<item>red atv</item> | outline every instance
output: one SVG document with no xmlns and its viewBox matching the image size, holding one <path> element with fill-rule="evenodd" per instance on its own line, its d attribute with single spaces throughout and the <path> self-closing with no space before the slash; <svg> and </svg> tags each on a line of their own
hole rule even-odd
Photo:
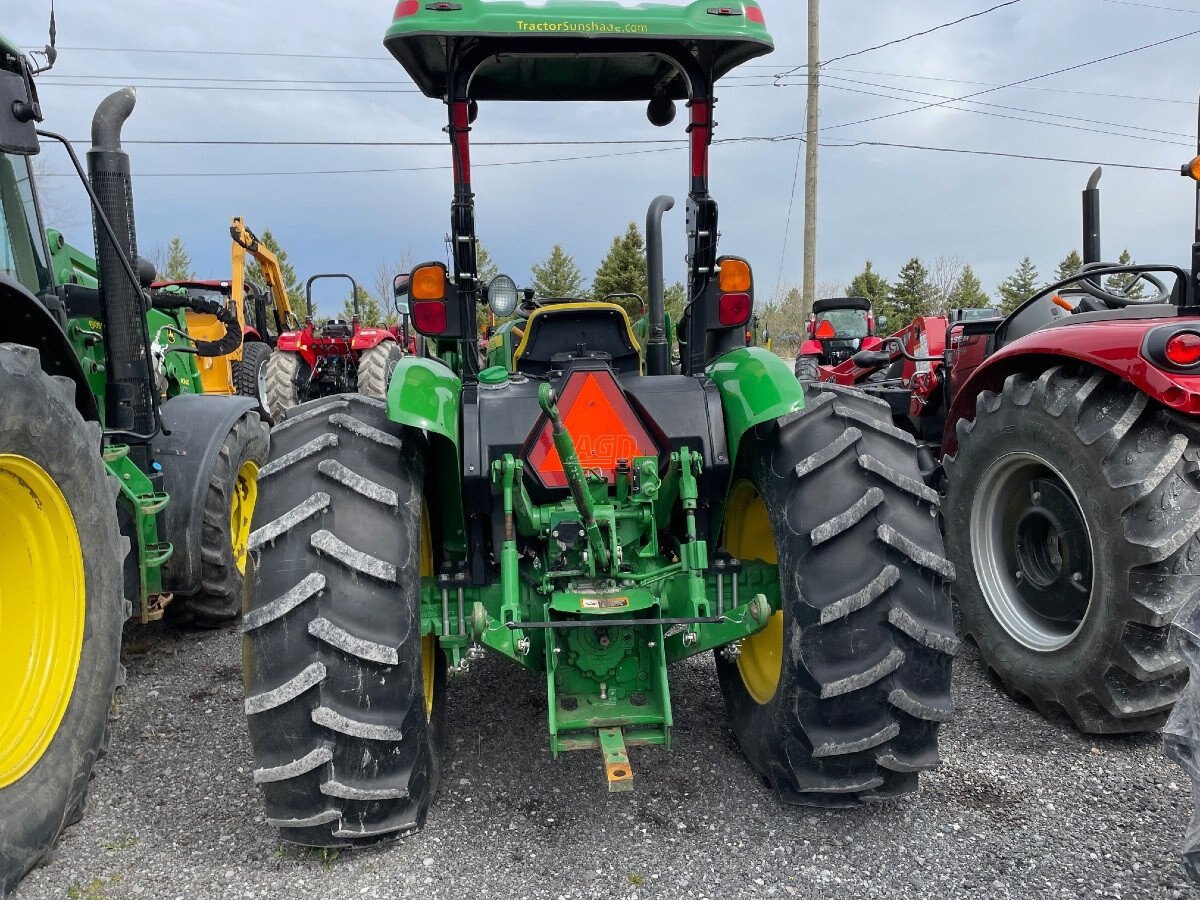
<svg viewBox="0 0 1200 900">
<path fill-rule="evenodd" d="M 1196 306 L 1200 271 L 1200 227 L 1190 272 L 1173 265 L 1113 265 L 1100 262 L 1098 169 L 1084 192 L 1084 266 L 1073 278 L 1049 285 L 1005 318 L 935 317 L 919 319 L 875 351 L 860 351 L 847 362 L 823 372 L 823 380 L 852 384 L 891 402 L 895 424 L 918 443 L 928 483 L 941 489 L 946 546 L 959 574 L 955 586 L 963 632 L 977 644 L 984 662 L 1013 693 L 1029 698 L 1043 713 L 1065 714 L 1086 732 L 1129 732 L 1161 728 L 1187 679 L 1184 664 L 1168 646 L 1168 628 L 1175 613 L 1200 587 L 1200 308 Z M 1200 179 L 1200 161 L 1188 170 Z"/>
<path fill-rule="evenodd" d="M 883 344 L 876 335 L 876 326 L 870 301 L 865 298 L 826 298 L 814 302 L 812 316 L 806 324 L 806 337 L 799 350 L 795 365 L 795 374 L 803 383 L 821 380 L 821 368 L 836 366 L 849 360 L 857 351 L 879 349 Z"/>
<path fill-rule="evenodd" d="M 391 375 L 406 349 L 399 341 L 401 328 L 365 327 L 360 322 L 359 287 L 354 278 L 344 274 L 321 274 L 310 277 L 306 283 L 307 314 L 302 330 L 281 333 L 267 365 L 267 398 L 274 421 L 280 421 L 290 409 L 306 401 L 338 393 L 355 392 L 383 399 Z M 312 291 L 315 281 L 331 278 L 345 279 L 351 282 L 354 314 L 350 322 L 335 318 L 316 325 L 312 313 L 314 309 Z"/>
</svg>

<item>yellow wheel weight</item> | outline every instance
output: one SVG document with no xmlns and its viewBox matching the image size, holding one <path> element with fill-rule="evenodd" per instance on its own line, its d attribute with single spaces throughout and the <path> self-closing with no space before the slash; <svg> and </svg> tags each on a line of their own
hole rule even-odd
<svg viewBox="0 0 1200 900">
<path fill-rule="evenodd" d="M 741 480 L 733 487 L 727 507 L 724 528 L 724 546 L 735 557 L 742 560 L 760 560 L 772 565 L 778 565 L 776 546 L 765 503 L 752 484 Z M 783 658 L 784 614 L 780 611 L 774 614 L 764 629 L 744 640 L 737 664 L 746 690 L 757 703 L 766 704 L 773 698 L 778 688 Z"/>
<path fill-rule="evenodd" d="M 252 520 L 258 492 L 257 483 L 259 467 L 254 461 L 246 461 L 240 467 L 234 485 L 230 508 L 231 525 L 230 533 L 233 558 L 240 572 L 245 574 L 247 552 Z"/>
<path fill-rule="evenodd" d="M 14 454 L 0 454 L 0 605 L 0 790 L 24 777 L 42 757 L 57 732 L 70 701 L 81 657 L 86 607 L 86 590 L 82 552 L 76 523 L 64 495 L 52 477 L 33 460 Z"/>
</svg>

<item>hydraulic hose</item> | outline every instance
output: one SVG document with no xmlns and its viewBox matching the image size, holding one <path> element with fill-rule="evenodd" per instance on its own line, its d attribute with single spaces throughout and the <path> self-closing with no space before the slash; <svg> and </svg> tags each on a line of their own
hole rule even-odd
<svg viewBox="0 0 1200 900">
<path fill-rule="evenodd" d="M 203 341 L 192 338 L 192 351 L 198 356 L 206 358 L 223 356 L 235 351 L 241 344 L 243 339 L 236 314 L 224 303 L 169 291 L 156 291 L 151 294 L 151 301 L 153 308 L 163 311 L 172 311 L 182 308 L 201 314 L 212 314 L 225 328 L 223 336 L 218 341 Z"/>
</svg>

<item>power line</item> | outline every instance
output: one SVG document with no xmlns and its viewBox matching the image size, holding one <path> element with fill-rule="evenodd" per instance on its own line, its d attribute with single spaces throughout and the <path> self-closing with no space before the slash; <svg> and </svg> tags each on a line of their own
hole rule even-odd
<svg viewBox="0 0 1200 900">
<path fill-rule="evenodd" d="M 822 142 L 821 147 L 841 149 L 864 147 L 896 148 L 953 154 L 1095 166 L 1100 165 L 1111 168 L 1178 174 L 1178 167 L 1059 157 L 965 148 L 945 147 L 870 140 L 853 140 L 838 143 Z M 451 170 L 451 165 L 413 167 L 329 170 L 257 172 L 212 172 L 194 173 L 174 172 L 140 173 L 135 178 L 288 177 L 305 177 L 323 175 L 382 174 Z M 620 157 L 686 150 L 682 146 L 587 155 L 506 161 L 490 163 L 476 163 L 475 167 L 500 167 Z M 740 144 L 756 142 L 781 143 L 804 140 L 799 134 L 727 139 L 726 144 Z M 74 177 L 74 173 L 46 173 L 52 177 Z"/>
<path fill-rule="evenodd" d="M 142 85 L 146 87 L 169 87 L 177 84 L 181 85 L 205 83 L 240 84 L 286 84 L 328 86 L 343 85 L 392 86 L 401 87 L 412 84 L 406 80 L 386 79 L 368 79 L 236 78 L 195 76 L 162 76 L 141 74 L 134 77 L 143 81 L 169 81 L 172 85 Z M 1194 105 L 1194 100 L 1133 95 L 1028 85 L 1019 85 L 1014 88 L 1021 90 L 1139 101 Z M 827 71 L 894 78 L 993 87 L 998 87 L 1000 83 L 905 73 L 834 67 Z M 38 81 L 43 84 L 70 86 L 83 86 L 75 82 L 81 78 L 98 86 L 114 87 L 125 86 L 126 82 L 116 81 L 112 75 L 75 74 L 71 75 L 44 75 Z M 777 86 L 774 77 L 761 74 L 732 74 L 721 80 L 728 88 Z M 805 80 L 798 80 L 781 86 L 793 86 L 803 84 Z M 757 84 L 733 84 L 734 81 L 757 81 Z M 289 90 L 307 90 L 301 86 Z M 409 92 L 420 93 L 410 88 Z"/>
<path fill-rule="evenodd" d="M 781 281 L 786 260 L 786 251 L 797 186 L 800 167 L 803 157 L 805 142 L 799 140 L 798 145 L 792 185 L 783 234 L 780 258 L 779 271 L 777 277 L 777 282 Z"/>
<path fill-rule="evenodd" d="M 1134 2 L 1134 0 L 1103 0 L 1106 2 L 1124 5 L 1158 10 L 1171 11 L 1194 14 L 1200 14 L 1200 10 L 1158 5 L 1139 2 Z"/>
<path fill-rule="evenodd" d="M 834 57 L 819 63 L 823 67 L 829 63 L 857 56 L 895 45 L 948 28 L 966 21 L 977 18 L 1006 7 L 1014 5 L 1022 0 L 1007 0 L 991 7 L 936 26 L 879 44 Z M 777 77 L 785 77 L 805 66 L 797 66 Z"/>
<path fill-rule="evenodd" d="M 95 47 L 79 46 L 77 47 L 58 47 L 59 51 L 83 52 L 146 53 L 180 55 L 210 55 L 248 57 L 349 60 L 360 61 L 386 61 L 394 64 L 395 60 L 388 56 L 331 55 L 325 54 L 227 50 L 205 50 L 176 48 L 104 47 Z"/>
<path fill-rule="evenodd" d="M 1027 85 L 1012 86 L 1018 90 L 1057 93 L 1118 99 L 1179 104 L 1195 106 L 1195 100 L 1106 93 L 1074 89 Z M 896 73 L 835 67 L 828 71 L 908 79 L 992 87 L 1000 87 L 999 83 L 901 73 Z"/>
<path fill-rule="evenodd" d="M 1126 126 L 1118 123 L 1098 122 L 1117 127 L 1150 132 L 1154 134 L 1189 138 L 1184 141 L 1171 141 L 1149 135 L 1125 134 L 1104 129 L 1069 124 L 1064 122 L 1053 122 L 985 110 L 946 105 L 942 108 L 1009 120 L 1018 121 L 1090 133 L 1148 141 L 1159 143 L 1192 146 L 1194 139 L 1182 133 L 1168 132 L 1134 126 Z M 831 88 L 870 96 L 881 97 L 909 103 L 922 104 L 920 100 L 858 89 L 839 84 L 828 84 Z M 995 104 L 984 104 L 1003 109 L 1014 109 L 1044 116 L 1063 118 L 1086 122 L 1095 121 L 1077 117 L 1002 106 Z M 941 96 L 924 92 L 913 92 L 934 96 Z M 950 102 L 955 98 L 945 98 Z"/>
<path fill-rule="evenodd" d="M 920 106 L 913 109 L 903 110 L 871 117 L 864 119 L 821 127 L 823 131 L 870 123 L 932 108 L 943 107 L 952 102 L 961 102 L 990 93 L 1094 65 L 1171 43 L 1200 34 L 1199 29 L 1193 31 L 1116 53 L 1011 82 L 988 88 L 965 95 Z"/>
<path fill-rule="evenodd" d="M 324 93 L 353 93 L 362 95 L 377 94 L 421 94 L 420 90 L 414 88 L 404 89 L 321 88 L 299 87 L 280 87 L 245 85 L 233 88 L 220 84 L 147 84 L 137 80 L 114 82 L 78 82 L 63 80 L 48 81 L 44 83 L 54 86 L 77 87 L 120 87 L 131 86 L 147 90 L 167 89 L 176 90 L 205 90 L 273 92 L 317 94 Z"/>
<path fill-rule="evenodd" d="M 1104 167 L 1178 174 L 1178 167 L 1168 167 L 1106 161 L 1088 160 L 1027 154 L 1012 153 L 997 151 L 942 147 L 878 141 L 855 141 L 850 143 L 834 144 L 822 144 L 822 146 L 847 148 L 862 147 L 876 147 L 899 148 L 947 153 L 996 157 L 1012 159 L 1066 163 L 1093 166 L 1099 165 Z"/>
</svg>

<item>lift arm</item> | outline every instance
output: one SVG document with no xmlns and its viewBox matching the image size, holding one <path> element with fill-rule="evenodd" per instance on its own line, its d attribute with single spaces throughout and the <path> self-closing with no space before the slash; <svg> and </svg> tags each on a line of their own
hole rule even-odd
<svg viewBox="0 0 1200 900">
<path fill-rule="evenodd" d="M 244 223 L 243 217 L 233 217 L 230 231 L 232 242 L 232 296 L 239 312 L 243 309 L 246 259 L 247 253 L 258 263 L 269 288 L 274 306 L 277 333 L 298 328 L 299 322 L 290 304 L 278 258 Z"/>
</svg>

